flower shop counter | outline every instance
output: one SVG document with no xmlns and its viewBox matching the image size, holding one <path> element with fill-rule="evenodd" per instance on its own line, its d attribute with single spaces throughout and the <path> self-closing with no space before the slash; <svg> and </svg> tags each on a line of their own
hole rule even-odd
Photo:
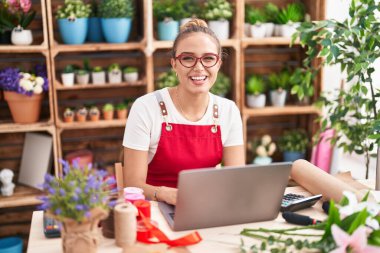
<svg viewBox="0 0 380 253">
<path fill-rule="evenodd" d="M 248 248 L 254 244 L 260 246 L 260 241 L 239 235 L 244 228 L 290 228 L 294 226 L 285 222 L 280 213 L 277 219 L 271 221 L 243 224 L 229 226 L 201 229 L 197 229 L 203 240 L 198 244 L 190 246 L 185 249 L 181 248 L 168 250 L 167 252 L 185 252 L 198 253 L 216 252 L 221 253 L 238 252 L 241 244 L 241 239 L 243 239 L 244 243 Z M 28 253 L 55 253 L 62 252 L 60 238 L 52 239 L 45 238 L 43 231 L 43 211 L 35 211 L 33 214 L 31 228 L 29 238 Z M 159 227 L 169 238 L 174 239 L 189 233 L 191 231 L 174 232 L 170 229 L 164 218 L 158 208 L 157 202 L 152 201 L 151 204 L 152 219 L 158 223 Z M 321 220 L 325 219 L 326 217 L 322 210 L 320 201 L 311 208 L 296 212 L 301 214 L 308 215 L 313 218 Z M 104 238 L 98 250 L 100 253 L 105 252 L 109 253 L 116 252 L 121 253 L 122 249 L 116 246 L 114 239 L 110 239 Z M 296 193 L 306 195 L 311 195 L 300 187 L 288 187 L 285 193 Z M 148 247 L 159 247 L 157 245 L 153 246 L 147 246 L 147 252 L 151 252 Z M 164 252 L 161 246 L 161 251 L 156 252 Z M 306 233 L 311 233 L 308 229 Z M 134 251 L 124 251 L 129 253 Z"/>
</svg>

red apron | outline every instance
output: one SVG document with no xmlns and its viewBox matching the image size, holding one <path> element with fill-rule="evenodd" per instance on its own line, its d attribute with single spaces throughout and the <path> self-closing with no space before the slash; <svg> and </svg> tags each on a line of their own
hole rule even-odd
<svg viewBox="0 0 380 253">
<path fill-rule="evenodd" d="M 222 161 L 223 149 L 221 138 L 221 132 L 220 127 L 217 123 L 218 117 L 218 108 L 217 104 L 213 104 L 213 113 L 214 125 L 193 125 L 175 124 L 167 122 L 167 111 L 161 96 L 157 90 L 155 93 L 160 106 L 164 121 L 162 125 L 161 135 L 156 152 L 152 160 L 148 166 L 147 183 L 153 185 L 158 186 L 177 187 L 178 175 L 180 171 L 188 169 L 196 169 L 201 168 L 214 167 Z"/>
</svg>

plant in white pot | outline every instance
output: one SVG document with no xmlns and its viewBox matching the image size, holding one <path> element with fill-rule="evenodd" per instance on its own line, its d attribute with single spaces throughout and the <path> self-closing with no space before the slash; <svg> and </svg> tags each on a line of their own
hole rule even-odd
<svg viewBox="0 0 380 253">
<path fill-rule="evenodd" d="M 200 4 L 199 6 L 199 1 L 195 0 L 180 0 L 176 2 L 181 2 L 181 6 L 182 8 L 178 11 L 182 11 L 181 15 L 180 13 L 181 18 L 180 21 L 180 26 L 184 25 L 186 23 L 192 19 L 195 18 L 200 15 L 201 11 Z"/>
<path fill-rule="evenodd" d="M 253 7 L 252 7 L 248 9 L 247 14 L 247 18 L 250 25 L 250 33 L 251 37 L 256 38 L 264 38 L 266 34 L 266 26 L 264 23 L 266 22 L 264 12 L 260 9 Z"/>
<path fill-rule="evenodd" d="M 266 100 L 265 92 L 266 90 L 266 85 L 264 80 L 262 76 L 256 75 L 252 75 L 248 80 L 246 84 L 246 103 L 248 107 L 255 108 L 261 108 L 265 106 Z"/>
<path fill-rule="evenodd" d="M 33 43 L 33 38 L 31 30 L 26 29 L 35 17 L 36 12 L 31 9 L 32 5 L 32 0 L 26 0 L 21 2 L 17 1 L 7 1 L 8 8 L 12 13 L 15 18 L 16 26 L 12 31 L 11 36 L 11 40 L 12 44 L 17 45 L 29 45 Z"/>
<path fill-rule="evenodd" d="M 105 84 L 106 82 L 106 75 L 104 69 L 100 66 L 95 66 L 92 70 L 91 74 L 92 78 L 92 82 L 94 85 Z"/>
<path fill-rule="evenodd" d="M 111 83 L 121 83 L 122 81 L 122 72 L 119 64 L 115 63 L 112 63 L 108 68 L 108 82 Z"/>
<path fill-rule="evenodd" d="M 125 80 L 127 82 L 136 82 L 138 79 L 138 69 L 135 67 L 125 67 L 123 70 L 124 81 Z"/>
<path fill-rule="evenodd" d="M 271 37 L 273 36 L 275 31 L 275 27 L 276 19 L 279 13 L 279 9 L 278 6 L 272 3 L 267 3 L 264 7 L 264 11 L 266 23 L 264 23 L 264 24 L 266 28 L 266 32 L 265 37 Z"/>
<path fill-rule="evenodd" d="M 229 21 L 233 15 L 233 11 L 231 3 L 226 0 L 208 0 L 210 1 L 205 1 L 204 6 L 204 17 L 208 22 L 209 27 L 216 35 L 220 40 L 225 40 L 229 38 L 229 28 L 230 24 Z"/>
<path fill-rule="evenodd" d="M 287 94 L 287 90 L 289 86 L 290 82 L 290 79 L 291 75 L 287 69 L 283 69 L 280 73 L 273 73 L 268 76 L 268 87 L 269 85 L 271 103 L 273 106 L 282 107 L 285 105 Z"/>
<path fill-rule="evenodd" d="M 74 85 L 75 70 L 75 66 L 71 64 L 69 64 L 65 66 L 61 74 L 61 78 L 63 86 L 70 87 Z"/>
<path fill-rule="evenodd" d="M 281 36 L 284 37 L 290 38 L 295 33 L 297 28 L 300 26 L 300 22 L 304 21 L 305 17 L 305 7 L 303 3 L 299 2 L 294 2 L 296 3 L 291 3 L 289 4 L 284 8 L 279 11 L 277 18 L 278 22 L 282 24 L 281 29 Z"/>
<path fill-rule="evenodd" d="M 90 75 L 88 70 L 84 69 L 80 69 L 76 71 L 75 75 L 76 79 L 76 83 L 81 85 L 85 85 L 89 83 Z"/>
<path fill-rule="evenodd" d="M 299 37 L 302 46 L 307 46 L 306 57 L 304 64 L 308 72 L 323 67 L 310 65 L 317 57 L 323 57 L 323 63 L 329 65 L 340 64 L 342 72 L 346 74 L 347 85 L 342 89 L 331 94 L 323 94 L 317 105 L 325 107 L 326 113 L 318 120 L 321 124 L 320 130 L 315 136 L 329 128 L 336 130 L 331 142 L 341 148 L 344 153 L 354 153 L 364 156 L 366 168 L 365 177 L 369 177 L 369 165 L 371 156 L 376 156 L 377 149 L 376 190 L 380 190 L 380 127 L 379 104 L 380 90 L 374 88 L 373 79 L 375 71 L 375 61 L 380 58 L 379 42 L 380 26 L 379 18 L 380 2 L 373 0 L 357 0 L 350 3 L 349 18 L 341 22 L 334 20 L 328 20 L 309 22 L 304 22 L 293 39 Z"/>
</svg>

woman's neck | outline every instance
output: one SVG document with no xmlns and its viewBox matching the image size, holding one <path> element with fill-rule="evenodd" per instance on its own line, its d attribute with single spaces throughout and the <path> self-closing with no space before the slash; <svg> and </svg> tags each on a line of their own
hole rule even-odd
<svg viewBox="0 0 380 253">
<path fill-rule="evenodd" d="M 173 101 L 177 109 L 177 111 L 181 113 L 183 117 L 190 121 L 196 122 L 203 118 L 207 110 L 210 98 L 208 93 L 202 94 L 192 94 L 178 86 L 176 86 L 170 90 L 170 94 Z"/>
</svg>

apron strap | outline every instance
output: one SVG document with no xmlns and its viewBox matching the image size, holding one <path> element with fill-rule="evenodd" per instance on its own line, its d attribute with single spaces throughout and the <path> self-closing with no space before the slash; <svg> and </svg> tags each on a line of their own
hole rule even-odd
<svg viewBox="0 0 380 253">
<path fill-rule="evenodd" d="M 213 111 L 213 121 L 214 125 L 212 126 L 211 131 L 212 133 L 216 133 L 217 132 L 217 128 L 219 117 L 218 105 L 217 96 L 213 95 L 212 95 L 214 98 Z"/>
<path fill-rule="evenodd" d="M 168 114 L 165 103 L 164 102 L 160 92 L 159 91 L 155 91 L 154 93 L 159 104 L 162 116 L 163 116 L 163 120 L 164 120 L 166 125 L 165 129 L 168 131 L 171 131 L 172 129 L 172 125 L 169 124 L 167 117 Z"/>
</svg>

